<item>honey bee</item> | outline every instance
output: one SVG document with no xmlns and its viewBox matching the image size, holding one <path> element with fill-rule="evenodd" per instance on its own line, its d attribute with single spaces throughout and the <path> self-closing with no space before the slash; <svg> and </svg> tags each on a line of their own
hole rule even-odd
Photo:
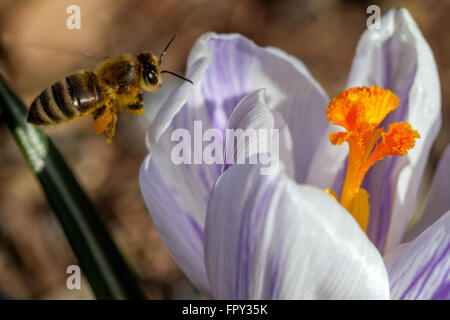
<svg viewBox="0 0 450 320">
<path fill-rule="evenodd" d="M 128 54 L 110 58 L 93 70 L 83 70 L 73 74 L 45 89 L 31 104 L 27 117 L 27 122 L 37 125 L 52 125 L 80 118 L 92 114 L 94 119 L 94 129 L 97 134 L 105 133 L 107 143 L 111 142 L 115 134 L 118 111 L 124 111 L 136 115 L 141 115 L 144 111 L 143 90 L 153 92 L 159 89 L 162 83 L 162 73 L 169 73 L 193 84 L 191 80 L 168 70 L 161 70 L 162 59 L 175 37 L 173 36 L 158 58 L 150 52 L 143 52 L 133 56 Z"/>
</svg>

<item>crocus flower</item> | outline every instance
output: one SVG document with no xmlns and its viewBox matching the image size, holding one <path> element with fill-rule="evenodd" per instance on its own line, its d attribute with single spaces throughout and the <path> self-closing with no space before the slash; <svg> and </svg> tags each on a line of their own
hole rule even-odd
<svg viewBox="0 0 450 320">
<path fill-rule="evenodd" d="M 210 32 L 199 38 L 189 56 L 187 74 L 196 84 L 184 83 L 170 96 L 150 127 L 146 138 L 150 151 L 141 168 L 140 183 L 144 199 L 155 224 L 176 262 L 191 281 L 210 298 L 225 299 L 450 299 L 450 211 L 450 200 L 446 193 L 450 186 L 450 148 L 441 158 L 423 215 L 428 225 L 415 225 L 412 241 L 400 245 L 416 204 L 419 186 L 430 150 L 441 123 L 440 83 L 432 52 L 409 13 L 404 9 L 390 11 L 382 18 L 380 30 L 366 30 L 360 39 L 347 85 L 349 89 L 332 101 L 299 60 L 275 48 L 262 48 L 240 35 L 218 35 Z M 280 156 L 282 164 L 273 175 L 260 175 L 260 164 L 174 164 L 170 154 L 177 143 L 171 140 L 171 135 L 178 127 L 194 131 L 194 120 L 201 121 L 203 128 L 216 128 L 223 132 L 228 128 L 278 128 L 281 136 Z M 235 157 L 225 148 L 223 157 Z M 369 158 L 372 166 L 363 169 Z M 356 108 L 344 109 L 354 102 Z"/>
</svg>

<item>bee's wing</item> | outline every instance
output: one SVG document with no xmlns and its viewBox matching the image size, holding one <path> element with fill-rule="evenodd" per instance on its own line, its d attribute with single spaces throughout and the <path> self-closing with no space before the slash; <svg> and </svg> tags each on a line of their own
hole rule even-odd
<svg viewBox="0 0 450 320">
<path fill-rule="evenodd" d="M 25 46 L 35 48 L 42 50 L 56 51 L 63 52 L 69 54 L 88 57 L 89 58 L 95 60 L 96 62 L 100 62 L 109 58 L 111 57 L 107 56 L 106 56 L 98 54 L 93 54 L 86 51 L 77 51 L 68 49 L 58 48 L 53 47 L 45 45 L 29 43 L 26 43 Z"/>
</svg>

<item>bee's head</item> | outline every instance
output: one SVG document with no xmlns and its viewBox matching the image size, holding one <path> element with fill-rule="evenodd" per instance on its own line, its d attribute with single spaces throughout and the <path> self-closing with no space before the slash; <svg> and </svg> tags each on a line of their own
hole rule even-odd
<svg viewBox="0 0 450 320">
<path fill-rule="evenodd" d="M 161 73 L 168 73 L 188 82 L 193 83 L 192 81 L 178 74 L 171 71 L 165 70 L 161 70 L 160 67 L 163 57 L 166 53 L 169 47 L 175 38 L 175 34 L 170 40 L 158 58 L 153 54 L 149 52 L 144 52 L 137 55 L 137 58 L 140 63 L 142 67 L 142 75 L 141 86 L 144 90 L 151 91 L 155 91 L 161 86 L 162 80 Z"/>
<path fill-rule="evenodd" d="M 161 86 L 162 80 L 160 67 L 159 63 L 159 59 L 153 54 L 149 52 L 144 52 L 137 55 L 137 58 L 140 63 L 142 75 L 141 76 L 141 86 L 144 90 L 149 91 L 155 91 Z"/>
</svg>

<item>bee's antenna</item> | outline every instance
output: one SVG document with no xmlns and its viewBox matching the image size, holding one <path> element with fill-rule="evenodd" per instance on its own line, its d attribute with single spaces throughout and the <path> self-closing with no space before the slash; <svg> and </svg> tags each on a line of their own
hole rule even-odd
<svg viewBox="0 0 450 320">
<path fill-rule="evenodd" d="M 162 62 L 162 59 L 163 57 L 166 53 L 169 47 L 175 38 L 176 36 L 176 35 L 175 33 L 168 43 L 162 52 L 159 57 L 159 64 L 163 63 Z"/>
<path fill-rule="evenodd" d="M 163 70 L 163 71 L 160 72 L 163 73 L 168 73 L 173 75 L 188 82 L 189 82 L 194 85 L 194 82 L 178 74 L 167 70 Z"/>
</svg>

